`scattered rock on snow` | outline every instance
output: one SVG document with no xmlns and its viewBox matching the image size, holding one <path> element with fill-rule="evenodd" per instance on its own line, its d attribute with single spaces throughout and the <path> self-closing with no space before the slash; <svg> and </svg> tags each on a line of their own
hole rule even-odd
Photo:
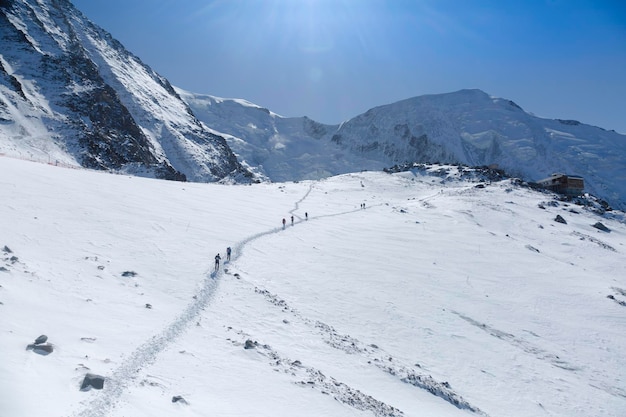
<svg viewBox="0 0 626 417">
<path fill-rule="evenodd" d="M 593 225 L 592 226 L 597 229 L 605 232 L 609 232 L 612 231 L 600 222 L 598 222 Z"/>
<path fill-rule="evenodd" d="M 12 251 L 9 247 L 5 245 L 3 248 L 3 251 L 6 253 L 12 253 Z"/>
<path fill-rule="evenodd" d="M 28 344 L 26 348 L 27 350 L 31 350 L 35 353 L 45 356 L 53 352 L 54 348 L 52 344 L 46 343 L 48 339 L 47 335 L 41 335 L 36 338 L 33 344 Z"/>
<path fill-rule="evenodd" d="M 626 307 L 626 302 L 621 300 L 616 299 L 616 297 L 612 295 L 608 295 L 607 298 L 612 300 L 619 304 L 620 305 Z"/>
<path fill-rule="evenodd" d="M 252 341 L 253 340 L 247 339 L 244 345 L 244 349 L 253 349 L 256 347 L 257 343 Z"/>
<path fill-rule="evenodd" d="M 555 221 L 563 224 L 567 224 L 566 220 L 560 215 L 557 215 L 555 219 L 553 220 Z"/>
<path fill-rule="evenodd" d="M 134 277 L 138 274 L 136 272 L 132 271 L 126 271 L 122 273 L 123 278 L 124 277 Z"/>
<path fill-rule="evenodd" d="M 187 404 L 189 403 L 181 396 L 177 395 L 172 397 L 172 403 L 176 403 Z"/>
<path fill-rule="evenodd" d="M 103 389 L 105 378 L 99 375 L 89 373 L 86 374 L 80 389 L 82 391 L 88 391 L 93 388 L 99 390 Z"/>
<path fill-rule="evenodd" d="M 535 252 L 540 253 L 540 250 L 530 245 L 526 245 L 525 247 L 530 250 Z"/>
<path fill-rule="evenodd" d="M 152 305 L 148 303 L 146 303 L 145 306 L 145 308 L 150 309 L 152 309 Z"/>
<path fill-rule="evenodd" d="M 44 344 L 31 344 L 27 345 L 26 349 L 28 350 L 32 350 L 33 352 L 43 356 L 47 356 L 49 354 L 53 352 L 54 348 L 52 344 L 46 343 L 42 343 Z"/>
</svg>

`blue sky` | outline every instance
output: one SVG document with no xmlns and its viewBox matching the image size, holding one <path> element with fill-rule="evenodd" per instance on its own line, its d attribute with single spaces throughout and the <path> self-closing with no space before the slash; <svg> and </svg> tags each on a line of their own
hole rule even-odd
<svg viewBox="0 0 626 417">
<path fill-rule="evenodd" d="M 573 119 L 626 134 L 626 1 L 543 0 L 511 1 L 485 0 L 178 0 L 71 0 L 88 18 L 108 31 L 132 52 L 175 85 L 190 91 L 231 98 L 244 98 L 284 116 L 306 116 L 323 123 L 338 123 L 376 106 L 423 94 L 444 93 L 466 88 L 478 88 L 492 95 L 513 100 L 527 111 L 541 117 Z"/>
</svg>

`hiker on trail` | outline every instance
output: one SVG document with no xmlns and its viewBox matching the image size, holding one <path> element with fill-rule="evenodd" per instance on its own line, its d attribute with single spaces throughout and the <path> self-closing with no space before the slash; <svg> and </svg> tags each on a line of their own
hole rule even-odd
<svg viewBox="0 0 626 417">
<path fill-rule="evenodd" d="M 231 247 L 227 247 L 226 253 L 227 257 L 227 261 L 229 261 L 230 263 L 231 255 Z"/>
<path fill-rule="evenodd" d="M 292 214 L 291 219 L 291 224 L 293 227 L 294 223 L 294 217 Z"/>
<path fill-rule="evenodd" d="M 219 253 L 215 256 L 215 271 L 218 271 L 219 269 L 221 257 Z"/>
<path fill-rule="evenodd" d="M 308 212 L 305 212 L 305 220 L 308 220 Z"/>
<path fill-rule="evenodd" d="M 282 220 L 283 229 L 285 229 L 286 221 L 284 217 Z"/>
</svg>

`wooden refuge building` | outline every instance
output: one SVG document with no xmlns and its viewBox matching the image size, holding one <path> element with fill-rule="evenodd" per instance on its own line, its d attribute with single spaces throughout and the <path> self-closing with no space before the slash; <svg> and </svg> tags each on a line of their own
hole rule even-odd
<svg viewBox="0 0 626 417">
<path fill-rule="evenodd" d="M 579 196 L 583 194 L 584 184 L 584 179 L 580 176 L 568 175 L 560 173 L 556 173 L 547 178 L 537 182 L 541 187 L 570 197 Z"/>
</svg>

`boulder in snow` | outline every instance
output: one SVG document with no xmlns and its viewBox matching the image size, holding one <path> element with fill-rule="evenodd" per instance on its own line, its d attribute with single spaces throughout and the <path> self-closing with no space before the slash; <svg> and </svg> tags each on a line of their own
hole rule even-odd
<svg viewBox="0 0 626 417">
<path fill-rule="evenodd" d="M 172 403 L 175 403 L 188 404 L 187 402 L 182 396 L 178 395 L 173 397 L 172 398 Z"/>
<path fill-rule="evenodd" d="M 592 226 L 597 229 L 606 232 L 610 232 L 611 230 L 603 224 L 600 222 L 598 222 L 592 225 Z"/>
<path fill-rule="evenodd" d="M 54 349 L 52 344 L 46 343 L 42 343 L 44 344 L 31 344 L 27 345 L 26 349 L 31 350 L 35 353 L 45 356 L 53 352 Z"/>
<path fill-rule="evenodd" d="M 105 378 L 99 375 L 89 373 L 85 375 L 85 376 L 80 389 L 82 391 L 88 391 L 93 388 L 99 390 L 103 389 Z"/>
</svg>

